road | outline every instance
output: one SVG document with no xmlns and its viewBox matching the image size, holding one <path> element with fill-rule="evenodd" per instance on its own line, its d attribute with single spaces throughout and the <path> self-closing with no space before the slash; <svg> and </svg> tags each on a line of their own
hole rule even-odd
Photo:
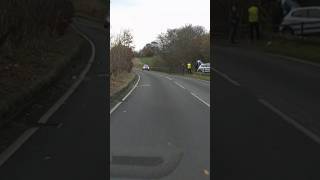
<svg viewBox="0 0 320 180">
<path fill-rule="evenodd" d="M 50 118 L 48 123 L 60 123 L 58 127 L 54 126 L 42 127 L 27 140 L 15 154 L 0 167 L 0 180 L 21 180 L 26 179 L 39 180 L 76 179 L 78 180 L 99 179 L 103 180 L 107 179 L 106 175 L 107 163 L 107 136 L 106 134 L 108 125 L 106 120 L 108 115 L 107 95 L 106 78 L 106 66 L 105 34 L 101 31 L 86 27 L 82 25 L 79 29 L 89 36 L 96 46 L 96 57 L 88 74 L 78 88 L 56 113 Z"/>
<path fill-rule="evenodd" d="M 164 176 L 160 179 L 210 179 L 210 82 L 192 79 L 157 72 L 147 71 L 137 71 L 140 80 L 136 88 L 128 98 L 111 114 L 110 133 L 110 148 L 111 156 L 125 156 L 129 158 L 123 161 L 121 165 L 111 170 L 112 177 L 120 176 L 130 178 L 136 177 L 137 178 L 146 177 L 149 179 L 157 179 L 161 176 Z M 166 158 L 172 160 L 176 157 L 169 155 L 178 151 L 181 157 L 176 166 L 168 167 L 173 163 L 169 162 L 163 168 L 168 170 L 169 175 L 159 172 L 152 167 L 152 163 L 147 164 L 146 158 L 154 157 L 163 158 L 166 163 Z M 140 162 L 130 162 L 130 157 L 136 157 L 137 156 L 141 157 Z M 142 165 L 140 170 L 130 166 L 133 164 L 138 164 Z M 126 171 L 120 169 L 127 167 Z M 116 163 L 112 161 L 111 166 Z"/>
<path fill-rule="evenodd" d="M 318 111 L 319 103 L 319 93 L 320 68 L 299 62 L 290 61 L 286 58 L 281 58 L 236 47 L 214 46 L 214 67 L 219 71 L 214 74 L 213 100 L 214 104 L 213 129 L 213 140 L 214 144 L 213 159 L 214 179 L 254 179 L 265 180 L 269 179 L 278 180 L 288 179 L 292 180 L 297 179 L 320 179 L 320 146 L 318 142 L 319 119 L 320 115 Z"/>
</svg>

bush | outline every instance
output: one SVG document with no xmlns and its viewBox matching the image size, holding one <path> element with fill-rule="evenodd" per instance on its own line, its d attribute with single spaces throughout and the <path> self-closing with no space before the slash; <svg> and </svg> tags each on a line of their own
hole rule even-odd
<svg viewBox="0 0 320 180">
<path fill-rule="evenodd" d="M 111 76 L 116 76 L 122 72 L 126 71 L 127 72 L 131 72 L 133 65 L 132 58 L 133 60 L 134 54 L 134 53 L 132 45 L 132 40 L 133 38 L 130 32 L 131 31 L 126 30 L 116 37 L 113 41 L 111 45 L 110 54 L 110 70 Z"/>
<path fill-rule="evenodd" d="M 34 45 L 45 39 L 44 37 L 49 34 L 51 37 L 56 36 L 60 36 L 64 34 L 72 19 L 74 11 L 73 5 L 70 0 L 1 0 L 0 5 L 0 48 L 2 48 L 5 44 L 9 50 L 15 49 L 15 48 L 23 45 L 32 49 L 36 48 Z"/>
<path fill-rule="evenodd" d="M 167 30 L 167 32 L 159 35 L 157 41 L 152 43 L 145 46 L 140 53 L 143 56 L 154 55 L 159 56 L 162 61 L 161 64 L 168 67 L 170 71 L 182 71 L 182 69 L 187 63 L 191 63 L 196 64 L 196 60 L 200 59 L 206 62 L 210 62 L 210 33 L 205 30 L 202 26 L 197 26 L 187 25 L 180 28 Z"/>
</svg>

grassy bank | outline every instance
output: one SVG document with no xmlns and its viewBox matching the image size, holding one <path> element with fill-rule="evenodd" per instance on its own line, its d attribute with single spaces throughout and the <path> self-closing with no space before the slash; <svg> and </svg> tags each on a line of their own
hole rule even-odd
<svg viewBox="0 0 320 180">
<path fill-rule="evenodd" d="M 9 76 L 0 76 L 0 82 L 2 85 L 6 84 L 6 86 L 0 86 L 1 92 L 6 94 L 1 94 L 1 104 L 4 105 L 6 111 L 1 111 L 2 115 L 0 123 L 2 124 L 0 127 L 0 153 L 4 150 L 26 130 L 31 127 L 33 127 L 40 118 L 66 91 L 77 79 L 82 70 L 86 65 L 91 54 L 90 45 L 87 41 L 83 39 L 70 28 L 65 36 L 53 42 L 47 42 L 51 47 L 50 56 L 42 61 L 36 57 L 30 58 L 29 56 L 25 56 L 23 60 L 19 59 L 16 59 L 17 64 L 16 69 L 12 69 Z M 20 72 L 22 72 L 25 78 L 21 78 Z M 5 72 L 1 71 L 1 73 L 9 73 Z"/>
<path fill-rule="evenodd" d="M 26 52 L 22 49 L 17 52 L 20 56 L 16 56 L 14 60 L 7 60 L 2 56 L 0 67 L 0 95 L 1 99 L 0 104 L 0 125 L 9 121 L 12 114 L 16 114 L 28 104 L 35 94 L 41 93 L 42 90 L 51 84 L 55 80 L 68 64 L 72 58 L 79 50 L 84 41 L 73 29 L 69 28 L 65 36 L 59 39 L 53 39 L 46 42 L 49 50 L 46 56 L 39 56 Z"/>
<path fill-rule="evenodd" d="M 183 75 L 189 77 L 202 80 L 210 81 L 210 74 L 208 73 L 194 73 L 190 75 L 188 74 Z"/>
<path fill-rule="evenodd" d="M 300 40 L 296 39 L 290 40 L 279 38 L 280 39 L 273 40 L 268 43 L 267 41 L 263 41 L 258 44 L 259 48 L 264 51 L 269 53 L 282 55 L 301 59 L 317 63 L 320 63 L 320 45 L 319 47 L 320 41 L 318 42 L 317 42 L 305 40 Z"/>
<path fill-rule="evenodd" d="M 122 73 L 116 77 L 112 77 L 110 80 L 110 108 L 114 107 L 117 103 L 118 102 L 128 93 L 133 86 L 134 84 L 137 80 L 137 76 L 132 72 L 128 73 L 124 72 L 125 73 Z"/>
</svg>

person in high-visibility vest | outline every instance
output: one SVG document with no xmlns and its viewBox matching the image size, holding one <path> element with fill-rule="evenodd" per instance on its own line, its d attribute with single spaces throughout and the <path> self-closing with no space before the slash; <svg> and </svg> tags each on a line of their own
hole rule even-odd
<svg viewBox="0 0 320 180">
<path fill-rule="evenodd" d="M 191 63 L 188 63 L 187 65 L 188 73 L 192 74 L 191 73 Z"/>
<path fill-rule="evenodd" d="M 250 37 L 252 41 L 254 38 L 254 31 L 256 34 L 256 38 L 258 41 L 260 36 L 259 23 L 259 9 L 256 4 L 253 4 L 249 7 L 248 12 L 248 18 L 250 29 Z"/>
</svg>

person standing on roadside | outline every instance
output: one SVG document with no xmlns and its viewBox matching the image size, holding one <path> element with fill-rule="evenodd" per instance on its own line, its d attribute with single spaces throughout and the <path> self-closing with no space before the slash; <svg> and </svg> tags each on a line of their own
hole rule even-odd
<svg viewBox="0 0 320 180">
<path fill-rule="evenodd" d="M 191 74 L 191 63 L 188 63 L 187 65 L 188 73 Z"/>
<path fill-rule="evenodd" d="M 248 17 L 250 32 L 250 38 L 252 42 L 254 39 L 254 34 L 256 34 L 256 38 L 258 41 L 260 37 L 259 20 L 259 8 L 257 7 L 257 3 L 254 3 L 249 7 L 248 12 Z"/>
<path fill-rule="evenodd" d="M 235 40 L 238 29 L 239 21 L 240 20 L 239 15 L 238 5 L 235 3 L 234 3 L 231 8 L 231 12 L 230 17 L 231 25 L 230 38 L 230 42 L 233 44 L 237 43 L 236 42 Z"/>
</svg>

